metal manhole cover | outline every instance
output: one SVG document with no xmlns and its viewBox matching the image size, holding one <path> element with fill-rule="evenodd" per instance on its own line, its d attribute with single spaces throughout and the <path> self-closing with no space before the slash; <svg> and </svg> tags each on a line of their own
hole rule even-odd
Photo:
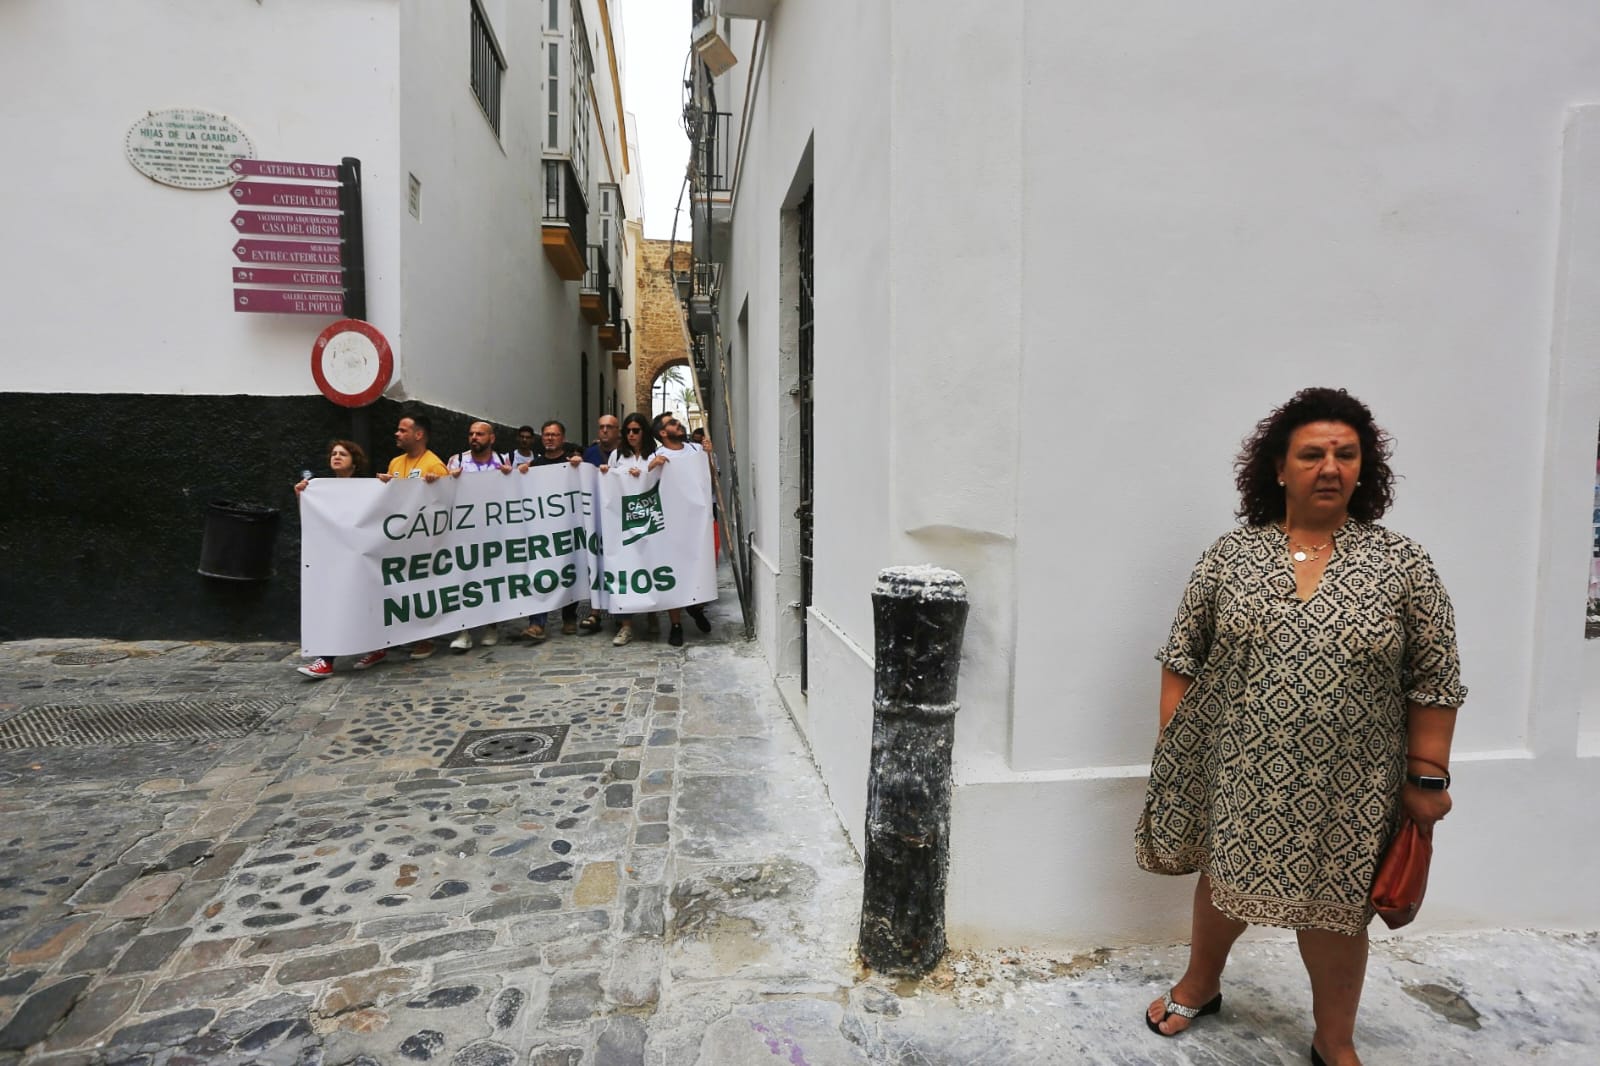
<svg viewBox="0 0 1600 1066">
<path fill-rule="evenodd" d="M 40 747 L 68 747 L 238 737 L 246 735 L 285 703 L 282 699 L 264 698 L 149 701 L 122 703 L 52 704 L 29 708 L 0 723 L 0 750 Z"/>
<path fill-rule="evenodd" d="M 445 768 L 490 767 L 555 761 L 570 729 L 568 725 L 553 725 L 494 730 L 469 730 L 442 764 Z"/>
<path fill-rule="evenodd" d="M 67 651 L 59 653 L 52 658 L 53 664 L 63 666 L 84 666 L 105 664 L 128 658 L 130 653 L 123 650 L 101 649 L 97 650 Z"/>
</svg>

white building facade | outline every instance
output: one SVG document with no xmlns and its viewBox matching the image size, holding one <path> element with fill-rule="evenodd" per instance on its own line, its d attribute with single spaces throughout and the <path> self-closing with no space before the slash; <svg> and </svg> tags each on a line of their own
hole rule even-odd
<svg viewBox="0 0 1600 1066">
<path fill-rule="evenodd" d="M 861 844 L 871 729 L 873 577 L 882 566 L 933 562 L 964 574 L 972 599 L 960 686 L 948 909 L 955 944 L 1086 946 L 1183 938 L 1192 883 L 1139 872 L 1131 848 L 1156 728 L 1157 650 L 1199 552 L 1234 523 L 1233 456 L 1258 419 L 1306 385 L 1342 386 L 1369 403 L 1397 442 L 1398 504 L 1384 521 L 1429 549 L 1455 601 L 1469 702 L 1460 714 L 1454 760 L 1456 812 L 1440 831 L 1422 930 L 1495 926 L 1595 928 L 1600 854 L 1579 844 L 1600 824 L 1600 641 L 1584 640 L 1600 386 L 1600 16 L 1581 2 L 1288 5 L 1236 0 L 1189 11 L 1099 1 L 696 0 L 703 67 L 695 256 L 718 271 L 707 343 L 713 436 L 734 443 L 755 630 L 850 833 Z"/>
<path fill-rule="evenodd" d="M 591 439 L 595 417 L 634 389 L 623 341 L 632 267 L 626 224 L 640 203 L 625 131 L 619 34 L 605 0 L 275 0 L 262 4 L 174 0 L 136 5 L 68 1 L 0 5 L 0 133 L 11 150 L 0 180 L 9 251 L 0 314 L 6 325 L 0 389 L 23 441 L 49 435 L 67 460 L 130 451 L 118 522 L 95 517 L 105 502 L 58 497 L 6 517 L 0 536 L 22 544 L 62 513 L 81 512 L 82 550 L 43 574 L 8 577 L 4 635 L 295 636 L 298 626 L 293 480 L 321 459 L 329 437 L 355 438 L 380 466 L 394 453 L 389 437 L 402 402 L 434 418 L 436 451 L 464 448 L 468 420 L 493 420 L 507 449 L 516 425 L 560 418 L 575 441 Z M 374 407 L 353 413 L 323 398 L 311 374 L 311 344 L 338 315 L 235 312 L 230 188 L 175 188 L 131 166 L 124 139 L 139 120 L 168 108 L 205 112 L 243 132 L 256 159 L 333 164 L 361 160 L 367 321 L 385 335 L 395 357 L 392 381 Z M 284 508 L 275 579 L 243 596 L 194 577 L 201 506 L 217 495 Z M 589 245 L 608 233 L 606 283 L 585 279 Z M 578 245 L 576 274 L 555 252 Z M 117 609 L 97 615 L 86 608 L 109 597 Z"/>
</svg>

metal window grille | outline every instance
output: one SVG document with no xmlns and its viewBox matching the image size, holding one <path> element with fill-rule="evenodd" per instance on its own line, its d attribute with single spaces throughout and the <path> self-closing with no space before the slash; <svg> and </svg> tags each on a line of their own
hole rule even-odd
<svg viewBox="0 0 1600 1066">
<path fill-rule="evenodd" d="M 488 21 L 475 0 L 470 6 L 471 18 L 471 82 L 472 90 L 496 135 L 501 133 L 501 86 L 506 63 L 494 39 Z"/>
<path fill-rule="evenodd" d="M 560 126 L 560 96 L 559 74 L 560 52 L 559 41 L 551 40 L 546 44 L 547 60 L 547 121 L 545 150 L 554 152 L 559 150 Z"/>
<path fill-rule="evenodd" d="M 573 0 L 570 39 L 572 74 L 572 127 L 571 155 L 580 181 L 587 187 L 589 172 L 589 133 L 591 121 L 589 86 L 593 64 L 580 0 Z"/>
</svg>

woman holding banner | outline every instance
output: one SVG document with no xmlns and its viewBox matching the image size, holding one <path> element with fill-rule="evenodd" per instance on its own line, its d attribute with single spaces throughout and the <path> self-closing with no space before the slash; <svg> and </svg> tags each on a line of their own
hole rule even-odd
<svg viewBox="0 0 1600 1066">
<path fill-rule="evenodd" d="M 632 412 L 623 419 L 619 446 L 599 468 L 603 475 L 614 469 L 621 475 L 637 478 L 647 471 L 658 469 L 668 461 L 664 456 L 657 454 L 658 444 L 647 419 L 640 413 Z M 616 615 L 621 625 L 613 641 L 614 646 L 622 646 L 633 641 L 632 615 Z M 668 613 L 680 635 L 678 610 L 674 610 Z M 681 645 L 681 635 L 676 643 Z"/>
<path fill-rule="evenodd" d="M 338 439 L 330 443 L 326 461 L 332 478 L 366 477 L 370 472 L 370 465 L 364 449 L 353 441 Z M 333 674 L 333 656 L 317 656 L 309 663 L 296 668 L 298 672 L 314 680 L 325 679 Z M 354 665 L 355 669 L 365 669 L 383 660 L 387 656 L 385 651 L 379 650 L 362 655 Z M 293 488 L 297 495 L 303 493 L 312 479 L 309 469 Z"/>
</svg>

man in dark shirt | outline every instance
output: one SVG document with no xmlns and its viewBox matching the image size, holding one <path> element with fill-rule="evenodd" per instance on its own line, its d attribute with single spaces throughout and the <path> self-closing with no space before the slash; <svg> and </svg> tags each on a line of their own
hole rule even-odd
<svg viewBox="0 0 1600 1066">
<path fill-rule="evenodd" d="M 583 462 L 582 448 L 565 441 L 565 425 L 557 420 L 549 420 L 542 425 L 540 434 L 542 447 L 529 462 L 519 464 L 518 470 L 524 473 L 536 466 L 567 464 L 575 468 Z M 543 643 L 547 638 L 545 627 L 547 612 L 530 616 L 529 624 L 523 631 L 522 636 L 533 643 Z M 577 606 L 574 602 L 562 608 L 562 633 L 569 635 L 577 633 Z"/>
</svg>

